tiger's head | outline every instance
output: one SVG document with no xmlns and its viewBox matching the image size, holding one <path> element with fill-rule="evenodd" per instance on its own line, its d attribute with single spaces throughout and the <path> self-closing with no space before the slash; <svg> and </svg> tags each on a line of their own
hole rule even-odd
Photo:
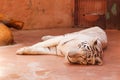
<svg viewBox="0 0 120 80">
<path fill-rule="evenodd" d="M 85 41 L 80 43 L 79 45 L 78 43 L 78 48 L 77 48 L 73 51 L 68 52 L 67 59 L 70 63 L 74 63 L 88 65 L 92 64 L 93 65 L 102 65 L 103 61 L 102 63 L 102 54 L 103 52 L 101 44 L 99 40 L 94 40 L 90 42 Z"/>
</svg>

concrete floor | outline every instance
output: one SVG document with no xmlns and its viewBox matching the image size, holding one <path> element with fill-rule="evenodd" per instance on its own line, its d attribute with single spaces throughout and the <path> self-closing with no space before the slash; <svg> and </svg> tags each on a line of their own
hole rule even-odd
<svg viewBox="0 0 120 80">
<path fill-rule="evenodd" d="M 88 65 L 90 66 L 78 65 L 72 65 L 66 62 L 63 57 L 54 56 L 50 55 L 16 55 L 15 51 L 21 47 L 27 46 L 35 43 L 39 41 L 40 41 L 41 36 L 49 34 L 57 35 L 59 34 L 63 34 L 69 32 L 77 31 L 80 30 L 79 28 L 75 29 L 66 28 L 62 29 L 55 29 L 37 30 L 19 31 L 13 31 L 16 44 L 15 45 L 0 47 L 0 80 L 119 80 L 120 78 L 120 31 L 114 30 L 108 30 L 106 31 L 108 36 L 108 47 L 104 52 L 104 64 L 101 66 L 94 66 Z"/>
</svg>

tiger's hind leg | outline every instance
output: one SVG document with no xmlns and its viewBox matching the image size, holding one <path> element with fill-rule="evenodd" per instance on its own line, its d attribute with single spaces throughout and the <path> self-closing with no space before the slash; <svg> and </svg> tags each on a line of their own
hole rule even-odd
<svg viewBox="0 0 120 80">
<path fill-rule="evenodd" d="M 56 47 L 59 43 L 64 37 L 63 36 L 59 36 L 54 38 L 41 42 L 40 42 L 31 46 L 22 48 L 16 51 L 18 52 L 15 53 L 20 54 L 56 54 Z"/>
</svg>

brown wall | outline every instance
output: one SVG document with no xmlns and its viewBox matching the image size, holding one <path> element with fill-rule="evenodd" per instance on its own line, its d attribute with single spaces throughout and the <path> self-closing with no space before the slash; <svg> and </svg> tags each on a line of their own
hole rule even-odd
<svg viewBox="0 0 120 80">
<path fill-rule="evenodd" d="M 2 14 L 7 15 L 7 16 L 17 20 L 23 21 L 25 23 L 24 28 L 25 29 L 34 29 L 43 28 L 66 27 L 72 27 L 74 24 L 74 1 L 76 0 L 0 0 L 0 14 Z M 106 15 L 107 23 L 107 28 L 115 28 L 120 29 L 120 0 L 107 0 L 108 4 L 107 2 L 108 10 Z"/>
<path fill-rule="evenodd" d="M 109 28 L 113 28 L 120 29 L 120 0 L 107 0 L 108 2 L 108 11 L 106 16 L 107 20 L 107 27 Z"/>
<path fill-rule="evenodd" d="M 105 29 L 106 27 L 106 21 L 105 23 L 106 19 L 105 17 L 106 9 L 106 1 L 104 0 L 79 0 L 79 4 L 78 5 L 79 9 L 78 12 L 79 12 L 78 16 L 79 20 L 78 18 L 78 23 L 79 27 L 85 27 L 83 28 L 89 27 L 96 26 L 96 25 L 100 27 Z"/>
<path fill-rule="evenodd" d="M 74 23 L 73 18 L 73 10 L 74 0 L 0 0 L 0 13 L 3 14 L 4 14 L 14 19 L 22 21 L 25 23 L 24 28 L 25 29 L 33 29 L 44 28 L 61 27 L 69 27 L 73 26 Z"/>
<path fill-rule="evenodd" d="M 93 19 L 95 19 L 99 16 L 93 16 L 89 15 L 91 16 L 87 15 L 87 16 L 81 14 L 85 14 L 86 10 L 88 12 L 92 11 L 96 12 L 93 10 L 97 7 L 94 8 L 92 2 L 94 3 L 94 1 L 96 2 L 99 1 L 97 2 L 102 1 L 104 2 L 105 0 L 84 0 L 78 0 L 79 4 L 78 5 L 78 10 L 79 8 L 78 13 L 79 11 L 78 15 L 80 15 L 76 17 L 78 17 L 78 24 L 76 20 L 76 23 L 81 26 L 78 27 L 82 27 L 82 26 L 84 27 L 89 26 L 90 23 L 90 26 L 97 23 L 98 24 L 102 26 L 103 26 L 103 29 L 105 24 L 105 28 L 120 29 L 120 0 L 107 0 L 105 1 L 107 1 L 107 13 L 104 14 L 106 15 L 101 15 L 101 19 L 100 17 L 99 22 L 98 20 L 94 23 L 95 22 L 90 22 L 90 20 L 93 21 L 95 20 Z M 100 12 L 104 13 L 104 6 L 96 5 L 96 3 L 94 4 L 99 7 L 96 8 L 99 10 L 98 12 L 102 13 Z M 89 22 L 88 21 L 89 18 Z"/>
</svg>

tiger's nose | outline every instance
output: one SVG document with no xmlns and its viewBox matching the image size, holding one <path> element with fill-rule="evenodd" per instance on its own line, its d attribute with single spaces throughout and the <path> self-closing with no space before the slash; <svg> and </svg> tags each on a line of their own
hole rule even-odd
<svg viewBox="0 0 120 80">
<path fill-rule="evenodd" d="M 76 56 L 78 54 L 74 51 L 72 51 L 68 53 L 68 56 L 71 57 L 71 58 Z"/>
</svg>

